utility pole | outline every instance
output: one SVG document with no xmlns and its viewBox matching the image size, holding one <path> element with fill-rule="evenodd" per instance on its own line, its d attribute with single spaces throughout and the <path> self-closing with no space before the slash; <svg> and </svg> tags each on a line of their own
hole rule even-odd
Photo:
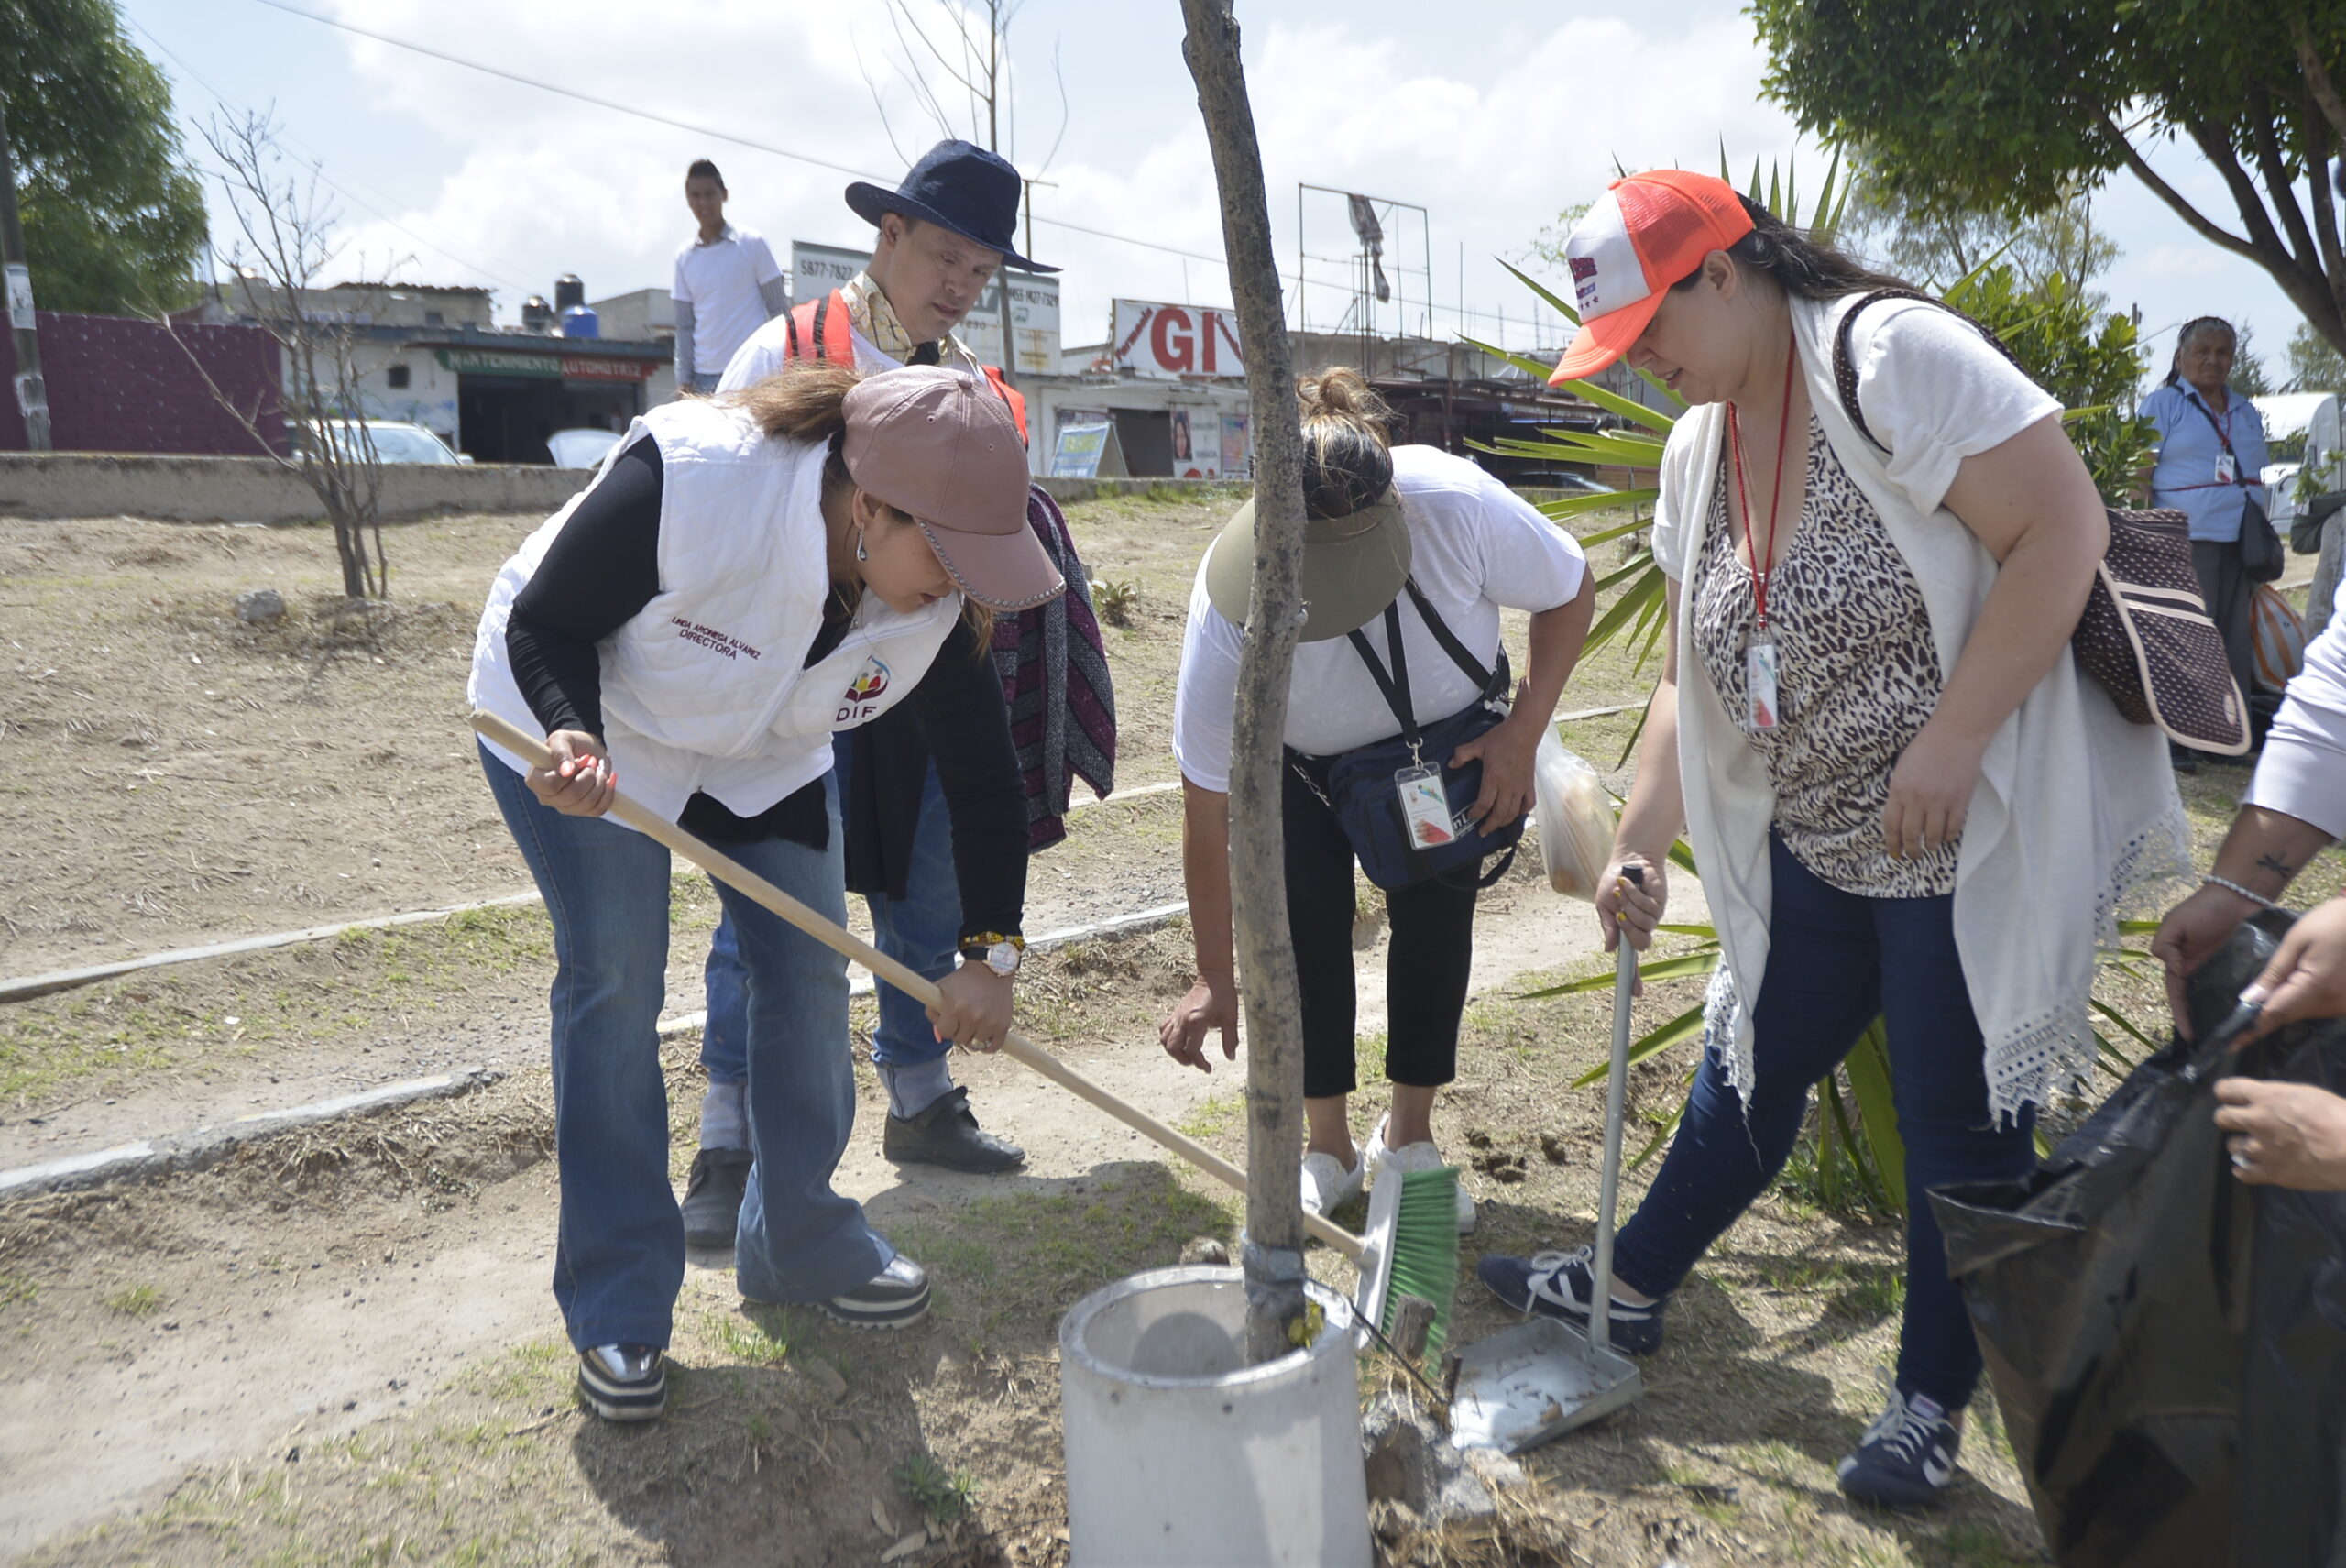
<svg viewBox="0 0 2346 1568">
<path fill-rule="evenodd" d="M 26 428 L 27 451 L 47 452 L 52 449 L 49 414 L 41 365 L 29 269 L 27 264 L 16 194 L 13 159 L 7 133 L 5 104 L 0 104 L 0 274 L 5 274 L 5 291 L 15 352 L 15 391 Z"/>
</svg>

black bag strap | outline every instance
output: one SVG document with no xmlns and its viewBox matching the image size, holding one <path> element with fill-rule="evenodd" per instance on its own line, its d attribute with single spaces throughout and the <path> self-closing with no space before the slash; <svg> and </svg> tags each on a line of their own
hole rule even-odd
<svg viewBox="0 0 2346 1568">
<path fill-rule="evenodd" d="M 1414 717 L 1397 598 L 1383 611 L 1393 667 L 1390 674 L 1376 654 L 1363 630 L 1355 628 L 1346 635 L 1367 668 L 1392 712 L 1400 724 L 1403 737 L 1414 755 L 1421 749 L 1422 733 Z"/>
<path fill-rule="evenodd" d="M 1404 739 L 1414 753 L 1421 744 L 1421 732 L 1414 717 L 1399 620 L 1399 596 L 1383 612 L 1393 666 L 1389 675 L 1361 628 L 1346 634 L 1401 726 Z M 1411 576 L 1405 579 L 1404 588 L 1441 648 L 1474 681 L 1485 702 L 1507 694 L 1493 691 L 1505 663 L 1485 669 L 1448 626 Z"/>
<path fill-rule="evenodd" d="M 1884 288 L 1864 295 L 1844 312 L 1836 330 L 1834 355 L 1835 379 L 1842 411 L 1857 431 L 1871 444 L 1887 454 L 1890 450 L 1870 429 L 1858 404 L 1857 373 L 1852 352 L 1852 331 L 1858 316 L 1869 306 L 1887 300 L 1901 299 L 1919 302 L 1943 310 L 1969 324 L 2015 368 L 2027 373 L 2012 351 L 1989 327 L 1940 299 L 1920 291 L 1902 288 Z"/>
</svg>

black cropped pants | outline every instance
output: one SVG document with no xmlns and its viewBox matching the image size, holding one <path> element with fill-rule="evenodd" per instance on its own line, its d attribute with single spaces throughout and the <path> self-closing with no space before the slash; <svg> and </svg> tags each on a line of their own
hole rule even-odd
<svg viewBox="0 0 2346 1568">
<path fill-rule="evenodd" d="M 1356 999 L 1353 936 L 1356 916 L 1354 855 L 1335 812 L 1322 796 L 1325 770 L 1289 750 L 1281 773 L 1288 922 L 1297 962 L 1304 1048 L 1304 1093 L 1310 1099 L 1347 1094 L 1356 1087 L 1355 1037 Z M 1431 880 L 1385 894 L 1389 921 L 1386 1078 L 1397 1084 L 1438 1088 L 1455 1078 L 1458 1035 L 1470 976 L 1477 891 Z"/>
</svg>

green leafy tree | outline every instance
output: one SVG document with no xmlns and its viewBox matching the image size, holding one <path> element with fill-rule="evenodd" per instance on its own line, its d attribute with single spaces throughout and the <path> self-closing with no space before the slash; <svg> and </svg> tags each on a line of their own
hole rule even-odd
<svg viewBox="0 0 2346 1568">
<path fill-rule="evenodd" d="M 2009 263 L 2031 289 L 2056 277 L 2098 310 L 2107 302 L 2091 285 L 2118 257 L 2118 246 L 2095 225 L 2091 192 L 2080 185 L 2071 185 L 2053 207 L 2017 218 L 1991 210 L 1947 204 L 1932 193 L 1896 187 L 1861 150 L 1854 159 L 1840 241 L 1893 274 L 1944 287 L 1997 262 Z"/>
<path fill-rule="evenodd" d="M 2288 378 L 2285 389 L 2292 391 L 2346 391 L 2346 355 L 2324 340 L 2307 323 L 2299 323 L 2286 347 Z"/>
<path fill-rule="evenodd" d="M 2341 240 L 2335 159 L 2346 137 L 2346 6 L 2317 0 L 1752 0 L 1751 10 L 1770 60 L 1765 87 L 1806 128 L 1830 141 L 1859 144 L 1892 184 L 1960 207 L 2014 215 L 2047 210 L 2069 189 L 2128 170 L 2206 239 L 2267 269 L 2323 340 L 2346 351 L 2346 240 Z M 2141 147 L 2174 137 L 2189 141 L 2220 175 L 2237 214 L 2234 225 L 2202 211 L 2150 167 Z"/>
<path fill-rule="evenodd" d="M 2263 356 L 2253 346 L 2253 329 L 2245 323 L 2237 327 L 2234 365 L 2228 380 L 2232 389 L 2249 397 L 2264 396 L 2277 390 Z"/>
<path fill-rule="evenodd" d="M 126 38 L 113 0 L 0 0 L 0 102 L 6 109 L 27 258 L 38 303 L 49 310 L 136 315 L 187 302 L 206 224 L 201 185 L 185 160 L 165 78 Z"/>
</svg>

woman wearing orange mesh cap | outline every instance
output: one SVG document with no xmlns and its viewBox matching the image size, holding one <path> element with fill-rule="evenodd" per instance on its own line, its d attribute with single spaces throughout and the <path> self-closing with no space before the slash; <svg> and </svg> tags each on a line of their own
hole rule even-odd
<svg viewBox="0 0 2346 1568">
<path fill-rule="evenodd" d="M 1930 301 L 1866 297 L 1901 285 L 1803 236 L 1714 178 L 1660 170 L 1620 181 L 1574 230 L 1567 254 L 1584 323 L 1555 379 L 1584 378 L 1624 356 L 1694 407 L 1675 427 L 1663 460 L 1652 547 L 1668 577 L 1668 650 L 1598 910 L 1606 942 L 1648 946 L 1668 900 L 1667 851 L 1683 828 L 1692 843 L 1722 950 L 1705 1003 L 1705 1053 L 1674 1146 L 1617 1247 L 1611 1332 L 1623 1349 L 1657 1351 L 1670 1293 L 1785 1163 L 1814 1084 L 1884 1014 L 1910 1192 L 1907 1288 L 1895 1393 L 1838 1470 L 1844 1491 L 1871 1503 L 1918 1504 L 1946 1487 L 1981 1361 L 1924 1192 L 1942 1184 L 2014 1178 L 2032 1168 L 2034 1109 L 2085 1074 L 2095 1048 L 2087 1014 L 2096 935 L 2131 885 L 2180 866 L 2186 831 L 2159 730 L 2131 725 L 2073 664 L 2067 646 L 2108 537 L 2101 499 L 2060 426 L 2058 406 L 1968 323 Z M 1592 1277 L 1585 1250 L 1480 1260 L 1484 1281 L 1518 1310 L 1584 1321 Z M 1846 332 L 1847 376 L 1836 378 L 1836 343 Z"/>
</svg>

